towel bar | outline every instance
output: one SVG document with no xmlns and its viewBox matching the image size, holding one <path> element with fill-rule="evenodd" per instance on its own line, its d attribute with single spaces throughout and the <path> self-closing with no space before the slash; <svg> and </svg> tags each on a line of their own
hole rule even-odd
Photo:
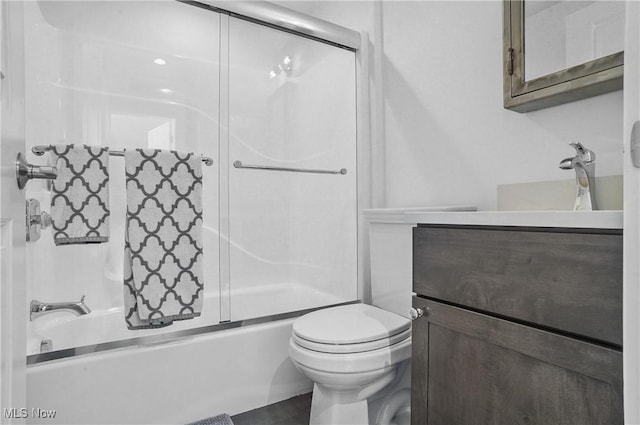
<svg viewBox="0 0 640 425">
<path fill-rule="evenodd" d="M 304 173 L 327 174 L 338 174 L 343 175 L 347 174 L 347 169 L 343 168 L 339 170 L 332 170 L 310 169 L 297 168 L 281 167 L 272 166 L 256 165 L 252 165 L 244 164 L 238 160 L 233 163 L 234 168 L 254 169 L 263 170 L 280 171 L 297 172 Z"/>
<path fill-rule="evenodd" d="M 47 151 L 52 148 L 49 146 L 45 146 L 39 145 L 41 146 L 36 146 L 32 147 L 32 153 L 38 156 L 42 156 Z M 117 156 L 121 157 L 124 156 L 124 151 L 116 150 L 109 150 L 109 156 Z M 214 163 L 213 159 L 208 157 L 203 156 L 202 161 L 205 165 L 210 166 Z"/>
</svg>

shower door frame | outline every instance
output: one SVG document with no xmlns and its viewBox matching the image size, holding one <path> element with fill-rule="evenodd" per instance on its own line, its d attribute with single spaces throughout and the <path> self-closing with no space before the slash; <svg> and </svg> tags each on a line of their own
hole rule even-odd
<svg viewBox="0 0 640 425">
<path fill-rule="evenodd" d="M 220 82 L 228 81 L 228 27 L 230 17 L 238 18 L 348 50 L 352 51 L 355 57 L 356 123 L 356 164 L 357 170 L 356 183 L 357 205 L 357 286 L 356 299 L 340 304 L 347 304 L 360 301 L 370 302 L 370 292 L 366 284 L 369 280 L 368 229 L 367 222 L 362 219 L 362 209 L 372 208 L 372 147 L 371 142 L 369 45 L 367 32 L 356 31 L 267 2 L 236 2 L 203 0 L 199 2 L 175 0 L 189 5 L 220 13 L 220 26 L 221 36 L 226 33 L 226 38 L 220 37 Z M 27 365 L 102 351 L 144 344 L 156 344 L 173 341 L 179 338 L 296 317 L 326 306 L 230 322 L 230 287 L 229 276 L 224 276 L 220 269 L 220 294 L 226 294 L 226 300 L 220 299 L 220 322 L 200 327 L 148 336 L 112 341 L 95 345 L 77 347 L 27 356 Z M 219 185 L 228 185 L 229 172 L 228 150 L 228 128 L 220 125 Z M 220 234 L 228 235 L 229 213 L 221 209 L 219 218 Z M 229 261 L 229 244 L 220 243 L 220 263 Z M 220 102 L 228 102 L 228 87 L 220 83 Z M 220 123 L 228 121 L 228 110 L 220 108 Z M 220 205 L 225 200 L 219 198 Z M 27 303 L 25 294 L 23 302 Z"/>
<path fill-rule="evenodd" d="M 210 9 L 221 14 L 221 37 L 220 56 L 221 60 L 220 81 L 220 104 L 228 104 L 229 97 L 228 86 L 222 83 L 229 80 L 228 55 L 228 36 L 229 17 L 237 18 L 351 51 L 354 53 L 356 68 L 356 158 L 357 176 L 356 180 L 357 210 L 357 301 L 370 302 L 370 293 L 366 284 L 370 279 L 368 247 L 369 247 L 367 223 L 362 218 L 362 210 L 372 207 L 372 158 L 369 81 L 370 77 L 369 61 L 370 57 L 368 34 L 364 32 L 358 32 L 339 25 L 268 2 L 201 0 L 195 2 L 187 0 L 187 3 Z M 221 295 L 221 323 L 228 322 L 230 317 L 231 294 L 229 268 L 220 271 L 220 294 L 227 294 L 225 301 Z M 228 128 L 221 126 L 220 133 L 220 146 L 227 150 L 219 152 L 220 182 L 221 187 L 228 183 L 229 173 L 229 161 L 223 161 L 228 155 L 229 139 Z M 229 212 L 220 210 L 220 234 L 229 235 Z M 229 263 L 230 255 L 228 244 L 220 244 L 220 263 Z M 220 108 L 220 123 L 228 122 L 228 109 Z M 228 200 L 220 198 L 220 205 L 229 205 Z"/>
<path fill-rule="evenodd" d="M 230 2 L 226 0 L 200 0 L 196 1 L 176 0 L 192 4 L 197 4 L 208 6 L 217 12 L 253 22 L 258 24 L 267 26 L 326 43 L 356 51 L 364 45 L 362 34 L 348 28 L 265 1 L 238 1 Z"/>
</svg>

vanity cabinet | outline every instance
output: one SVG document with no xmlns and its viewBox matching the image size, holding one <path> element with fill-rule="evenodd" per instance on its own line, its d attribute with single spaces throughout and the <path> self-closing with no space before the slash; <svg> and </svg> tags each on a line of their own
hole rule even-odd
<svg viewBox="0 0 640 425">
<path fill-rule="evenodd" d="M 412 423 L 436 425 L 459 424 L 622 424 L 622 231 L 613 229 L 571 229 L 480 226 L 419 225 L 413 233 L 413 305 L 425 313 L 413 323 L 412 398 Z"/>
</svg>

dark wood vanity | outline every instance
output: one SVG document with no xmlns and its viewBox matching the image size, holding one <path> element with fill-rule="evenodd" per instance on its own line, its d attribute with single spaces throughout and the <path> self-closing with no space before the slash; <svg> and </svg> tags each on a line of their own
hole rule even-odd
<svg viewBox="0 0 640 425">
<path fill-rule="evenodd" d="M 623 424 L 622 382 L 622 229 L 602 229 L 434 224 L 415 227 L 413 237 L 413 306 L 425 313 L 413 323 L 412 402 L 412 423 L 417 425 L 486 424 L 543 424 L 610 425 Z"/>
</svg>

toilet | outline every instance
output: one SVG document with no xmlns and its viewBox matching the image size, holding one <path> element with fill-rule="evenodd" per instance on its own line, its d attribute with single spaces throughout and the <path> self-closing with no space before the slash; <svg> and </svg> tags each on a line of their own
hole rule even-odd
<svg viewBox="0 0 640 425">
<path fill-rule="evenodd" d="M 290 357 L 299 370 L 314 382 L 310 420 L 310 424 L 327 424 L 338 425 L 373 424 L 380 425 L 409 423 L 410 391 L 409 365 L 411 354 L 411 321 L 399 315 L 370 305 L 358 303 L 334 307 L 316 311 L 301 317 L 294 322 L 289 347 Z"/>
<path fill-rule="evenodd" d="M 290 358 L 300 371 L 314 382 L 310 420 L 310 424 L 351 425 L 406 425 L 410 424 L 411 350 L 411 322 L 409 318 L 412 289 L 412 230 L 416 225 L 413 216 L 428 212 L 457 211 L 477 211 L 475 206 L 462 205 L 403 209 L 364 209 L 363 214 L 369 225 L 371 296 L 372 305 L 359 303 L 337 306 L 315 311 L 296 319 L 293 325 L 289 346 Z"/>
<path fill-rule="evenodd" d="M 302 373 L 314 382 L 310 419 L 310 425 L 328 424 L 335 425 L 402 425 L 410 423 L 410 389 L 411 321 L 407 316 L 411 305 L 411 225 L 390 224 L 368 217 L 370 221 L 371 287 L 373 305 L 360 303 L 337 306 L 311 312 L 299 318 L 294 322 L 289 343 L 289 352 L 291 360 Z"/>
</svg>

